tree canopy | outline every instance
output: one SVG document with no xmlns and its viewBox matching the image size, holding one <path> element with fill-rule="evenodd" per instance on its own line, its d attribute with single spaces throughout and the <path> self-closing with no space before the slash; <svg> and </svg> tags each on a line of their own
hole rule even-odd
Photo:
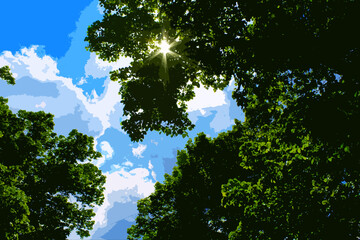
<svg viewBox="0 0 360 240">
<path fill-rule="evenodd" d="M 177 158 L 177 165 L 174 169 L 172 175 L 165 175 L 165 182 L 156 184 L 154 193 L 138 202 L 139 214 L 134 225 L 128 231 L 128 239 L 264 239 L 356 239 L 359 235 L 359 202 L 359 164 L 354 161 L 354 154 L 345 148 L 335 149 L 324 143 L 313 139 L 308 135 L 299 134 L 305 129 L 293 128 L 292 138 L 282 126 L 268 125 L 255 129 L 250 128 L 244 123 L 237 122 L 231 131 L 220 134 L 215 138 L 211 139 L 202 134 L 187 144 L 186 149 L 179 152 Z"/>
<path fill-rule="evenodd" d="M 53 133 L 54 124 L 53 115 L 43 112 L 28 112 L 20 109 L 16 114 L 11 111 L 7 104 L 7 99 L 0 97 L 0 217 L 0 239 L 65 239 L 73 229 L 82 237 L 88 236 L 94 222 L 91 218 L 95 215 L 92 208 L 96 205 L 102 204 L 104 198 L 103 194 L 105 178 L 97 167 L 90 162 L 94 159 L 98 158 L 102 155 L 94 150 L 93 138 L 80 133 L 76 130 L 72 130 L 67 137 Z M 3 67 L 0 77 L 13 84 L 14 80 L 8 68 Z"/>
<path fill-rule="evenodd" d="M 338 108 L 353 109 L 358 102 L 356 98 L 358 94 L 359 36 L 353 33 L 357 25 L 357 13 L 360 8 L 359 2 L 350 0 L 314 1 L 307 0 L 301 1 L 212 1 L 208 0 L 190 1 L 170 1 L 166 0 L 152 1 L 117 1 L 99 0 L 104 10 L 104 18 L 92 24 L 87 31 L 88 50 L 96 52 L 103 60 L 116 61 L 121 56 L 131 57 L 133 61 L 130 67 L 111 72 L 112 79 L 120 82 L 120 92 L 124 106 L 124 115 L 129 117 L 121 123 L 133 140 L 142 140 L 148 130 L 157 130 L 171 135 L 184 134 L 193 127 L 187 116 L 185 103 L 194 96 L 193 88 L 201 84 L 222 90 L 233 78 L 238 86 L 233 96 L 244 110 L 248 120 L 254 119 L 259 124 L 272 118 L 275 111 L 269 113 L 268 110 L 280 106 L 295 107 L 304 111 L 306 118 L 315 122 L 324 122 L 333 113 L 346 122 L 341 126 L 349 126 L 349 122 L 356 122 L 360 119 L 358 113 L 352 112 L 351 117 Z M 166 54 L 166 65 L 156 43 L 164 39 L 169 42 L 171 53 Z M 297 99 L 291 105 L 284 97 L 290 89 L 297 93 Z M 318 109 L 313 111 L 306 106 Z M 318 129 L 318 124 L 312 128 Z"/>
<path fill-rule="evenodd" d="M 143 140 L 147 131 L 156 130 L 171 135 L 183 134 L 194 127 L 186 113 L 186 102 L 194 97 L 194 88 L 201 84 L 216 89 L 224 89 L 232 79 L 237 86 L 232 95 L 244 112 L 246 118 L 244 123 L 236 123 L 232 131 L 220 135 L 212 140 L 202 135 L 187 144 L 186 150 L 179 152 L 177 165 L 171 175 L 167 175 L 164 183 L 157 183 L 154 194 L 138 202 L 139 215 L 134 226 L 129 229 L 129 239 L 327 239 L 355 239 L 360 235 L 359 152 L 360 90 L 358 67 L 360 63 L 360 36 L 353 33 L 358 26 L 359 1 L 345 0 L 316 1 L 312 0 L 292 1 L 253 1 L 195 0 L 122 1 L 100 0 L 105 17 L 88 28 L 88 50 L 96 52 L 103 60 L 116 61 L 121 56 L 132 57 L 131 66 L 111 72 L 111 78 L 119 83 L 126 120 L 121 124 L 133 141 Z M 164 54 L 159 49 L 159 41 L 168 41 L 171 52 Z"/>
</svg>

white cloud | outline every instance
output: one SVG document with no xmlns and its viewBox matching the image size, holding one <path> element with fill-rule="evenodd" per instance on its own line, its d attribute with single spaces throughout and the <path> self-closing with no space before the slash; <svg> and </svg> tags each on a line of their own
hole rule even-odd
<svg viewBox="0 0 360 240">
<path fill-rule="evenodd" d="M 123 165 L 127 167 L 133 167 L 134 164 L 128 160 L 121 165 Z"/>
<path fill-rule="evenodd" d="M 151 175 L 156 182 L 156 176 L 157 178 L 156 172 L 155 174 L 153 163 L 152 165 L 151 160 L 149 160 L 148 167 L 151 171 L 152 169 L 151 174 Z"/>
<path fill-rule="evenodd" d="M 116 69 L 126 67 L 130 65 L 131 60 L 130 58 L 120 57 L 120 59 L 116 62 L 108 62 L 101 59 L 94 53 L 90 53 L 90 57 L 85 66 L 85 71 L 86 77 L 91 76 L 94 78 L 102 78 L 108 76 L 109 72 Z"/>
<path fill-rule="evenodd" d="M 105 162 L 107 160 L 111 158 L 112 158 L 114 151 L 109 142 L 107 141 L 103 141 L 100 143 L 100 147 L 102 155 L 101 157 L 93 161 L 93 165 L 94 163 L 97 167 L 101 167 Z M 95 138 L 95 146 L 97 145 L 97 141 Z M 115 165 L 114 167 L 116 168 Z"/>
<path fill-rule="evenodd" d="M 86 77 L 91 76 L 94 78 L 101 78 L 106 77 L 111 69 L 111 67 L 109 66 L 107 66 L 101 62 L 102 60 L 98 58 L 98 56 L 94 53 L 90 53 L 90 57 L 85 66 L 85 71 Z"/>
<path fill-rule="evenodd" d="M 91 102 L 87 101 L 84 103 L 86 110 L 92 115 L 90 116 L 98 118 L 101 122 L 102 131 L 101 135 L 105 130 L 111 126 L 110 120 L 111 116 L 114 112 L 122 109 L 122 105 L 119 104 L 121 97 L 118 93 L 119 86 L 118 83 L 111 81 L 108 79 L 106 83 L 106 87 L 104 93 L 100 98 L 95 100 Z M 119 125 L 119 122 L 116 123 Z"/>
<path fill-rule="evenodd" d="M 6 60 L 5 59 L 5 55 L 8 55 L 9 53 L 12 54 L 8 51 L 4 51 L 2 56 L 1 54 L 0 57 L 0 67 L 7 66 L 9 66 L 11 69 L 12 67 L 11 63 Z"/>
<path fill-rule="evenodd" d="M 146 150 L 147 146 L 148 145 L 139 144 L 137 148 L 132 148 L 132 152 L 135 157 L 139 158 L 143 158 L 143 156 L 142 155 L 145 150 Z"/>
<path fill-rule="evenodd" d="M 203 116 L 206 113 L 204 109 L 207 108 L 220 106 L 226 104 L 226 97 L 224 92 L 218 90 L 218 91 L 214 92 L 214 91 L 211 87 L 208 89 L 201 85 L 200 88 L 196 88 L 195 91 L 195 98 L 188 102 L 188 110 L 186 111 L 190 112 L 199 110 Z"/>
<path fill-rule="evenodd" d="M 28 77 L 41 82 L 50 82 L 55 83 L 59 93 L 57 97 L 31 96 L 22 94 L 7 96 L 9 100 L 9 105 L 14 108 L 21 109 L 25 109 L 31 111 L 37 111 L 39 107 L 43 106 L 38 103 L 42 101 L 46 102 L 46 111 L 53 113 L 57 119 L 70 114 L 74 114 L 76 108 L 79 107 L 82 120 L 88 122 L 88 127 L 89 131 L 97 132 L 98 136 L 103 134 L 105 130 L 113 124 L 115 128 L 119 128 L 119 115 L 118 111 L 122 112 L 122 106 L 120 103 L 121 98 L 118 92 L 119 87 L 118 83 L 112 81 L 108 78 L 105 82 L 105 91 L 100 97 L 93 93 L 93 98 L 91 99 L 84 95 L 83 90 L 72 83 L 72 79 L 60 76 L 56 61 L 50 57 L 45 55 L 40 58 L 36 53 L 37 45 L 30 48 L 24 48 L 19 52 L 13 54 L 6 50 L 0 57 L 0 64 L 5 65 L 9 65 L 12 71 L 17 78 Z M 100 63 L 100 66 L 107 65 L 104 63 Z M 83 78 L 80 82 L 85 82 Z M 115 119 L 112 115 L 116 114 Z"/>
<path fill-rule="evenodd" d="M 111 165 L 116 169 L 120 169 L 122 167 L 118 164 L 113 164 L 115 165 Z"/>
<path fill-rule="evenodd" d="M 153 172 L 152 170 L 151 175 L 156 182 L 156 178 L 157 176 L 154 170 Z"/>
<path fill-rule="evenodd" d="M 236 83 L 234 78 L 231 78 L 230 82 L 229 83 L 228 87 L 225 88 L 225 91 L 230 92 L 234 91 L 237 87 L 237 83 Z"/>
<path fill-rule="evenodd" d="M 53 60 L 50 56 L 44 55 L 43 57 L 39 57 L 36 52 L 39 46 L 33 46 L 29 48 L 22 48 L 19 53 L 18 51 L 14 56 L 11 52 L 7 51 L 3 52 L 3 57 L 9 62 L 10 62 L 12 67 L 16 70 L 17 78 L 20 78 L 24 76 L 28 76 L 43 82 L 56 80 L 60 80 L 66 82 L 72 81 L 67 78 L 62 78 L 57 75 L 60 72 L 57 68 L 57 62 Z"/>
<path fill-rule="evenodd" d="M 33 111 L 37 111 L 36 105 L 43 100 L 46 100 L 47 111 L 51 112 L 57 117 L 65 116 L 65 115 L 73 113 L 76 106 L 85 100 L 81 89 L 77 88 L 72 85 L 72 79 L 58 76 L 59 71 L 57 68 L 57 63 L 51 57 L 44 55 L 43 57 L 39 57 L 35 52 L 38 46 L 33 46 L 30 48 L 23 48 L 20 52 L 16 52 L 15 55 L 10 52 L 4 52 L 1 58 L 10 63 L 13 72 L 17 77 L 17 81 L 23 77 L 28 77 L 41 82 L 51 82 L 55 83 L 59 93 L 58 98 L 38 96 L 36 97 L 22 94 L 9 96 L 9 105 L 15 108 L 19 108 Z"/>
<path fill-rule="evenodd" d="M 104 155 L 101 156 L 101 157 L 93 161 L 92 163 L 98 167 L 100 167 L 105 163 L 106 159 Z"/>
<path fill-rule="evenodd" d="M 44 109 L 46 106 L 46 104 L 43 100 L 40 104 L 36 104 L 35 106 L 36 108 L 40 108 Z"/>
<path fill-rule="evenodd" d="M 82 77 L 81 77 L 80 81 L 76 84 L 79 86 L 82 85 L 86 83 L 87 83 L 87 82 L 86 78 Z"/>
<path fill-rule="evenodd" d="M 151 171 L 154 167 L 151 162 L 151 160 L 149 160 L 148 167 Z"/>
<path fill-rule="evenodd" d="M 105 191 L 104 193 L 105 197 L 104 204 L 96 209 L 96 213 L 95 220 L 96 224 L 94 228 L 98 228 L 106 225 L 108 220 L 106 214 L 109 209 L 113 206 L 115 202 L 121 202 L 123 203 L 131 201 L 131 197 L 139 198 L 143 198 L 149 196 L 154 190 L 154 182 L 149 178 L 150 174 L 149 170 L 142 168 L 137 168 L 128 172 L 123 168 L 119 168 L 121 170 L 110 173 L 105 173 L 106 178 Z"/>
<path fill-rule="evenodd" d="M 107 159 L 112 158 L 114 151 L 111 146 L 109 142 L 105 141 L 102 141 L 100 144 L 101 150 Z"/>
</svg>

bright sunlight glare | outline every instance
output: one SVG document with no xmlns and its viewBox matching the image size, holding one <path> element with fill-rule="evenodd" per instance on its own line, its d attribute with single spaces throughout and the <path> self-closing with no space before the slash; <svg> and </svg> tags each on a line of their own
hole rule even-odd
<svg viewBox="0 0 360 240">
<path fill-rule="evenodd" d="M 171 46 L 166 40 L 162 40 L 159 45 L 160 48 L 160 52 L 165 55 L 166 55 L 166 54 L 171 52 L 170 48 Z"/>
</svg>

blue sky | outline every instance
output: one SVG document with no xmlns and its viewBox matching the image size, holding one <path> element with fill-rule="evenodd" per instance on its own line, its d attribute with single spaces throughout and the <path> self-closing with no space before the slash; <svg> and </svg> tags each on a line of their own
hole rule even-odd
<svg viewBox="0 0 360 240">
<path fill-rule="evenodd" d="M 84 41 L 88 25 L 102 17 L 97 1 L 85 0 L 72 1 L 68 0 L 58 1 L 35 0 L 31 1 L 19 0 L 21 1 L 2 1 L 0 5 L 0 28 L 2 32 L 0 39 L 0 66 L 9 65 L 16 78 L 16 86 L 8 86 L 4 81 L 0 82 L 0 95 L 9 99 L 9 105 L 14 112 L 20 109 L 32 111 L 45 111 L 55 115 L 55 131 L 59 134 L 67 135 L 74 128 L 95 138 L 97 150 L 103 154 L 102 158 L 94 162 L 107 177 L 104 204 L 96 209 L 95 226 L 89 239 L 126 239 L 126 229 L 134 220 L 137 214 L 136 201 L 151 194 L 156 181 L 163 181 L 163 175 L 171 172 L 176 162 L 176 152 L 184 147 L 189 138 L 178 137 L 172 138 L 153 132 L 149 133 L 142 143 L 133 143 L 120 126 L 123 108 L 118 94 L 119 84 L 110 81 L 108 71 L 129 65 L 130 59 L 121 58 L 117 63 L 108 63 L 98 59 L 96 55 L 85 50 L 86 43 Z M 188 105 L 189 116 L 197 126 L 190 134 L 191 139 L 201 131 L 214 138 L 219 132 L 229 130 L 235 118 L 242 120 L 244 116 L 231 97 L 232 85 L 223 91 L 213 92 L 202 87 L 196 90 L 196 97 Z M 75 233 L 69 239 L 78 239 Z"/>
</svg>

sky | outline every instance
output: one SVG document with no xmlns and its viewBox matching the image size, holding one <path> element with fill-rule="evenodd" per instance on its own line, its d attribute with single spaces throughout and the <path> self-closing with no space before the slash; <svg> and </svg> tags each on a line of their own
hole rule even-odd
<svg viewBox="0 0 360 240">
<path fill-rule="evenodd" d="M 88 26 L 95 21 L 102 19 L 102 11 L 98 4 L 98 0 L 57 1 L 39 0 L 19 0 L 17 1 L 0 1 L 0 67 L 8 64 L 16 80 L 15 86 L 7 85 L 5 81 L 0 81 L 0 96 L 8 98 L 11 110 L 15 112 L 21 109 L 32 111 L 44 111 L 54 114 L 55 132 L 66 136 L 73 129 L 94 137 L 96 150 L 102 153 L 102 157 L 94 162 L 107 178 L 104 204 L 94 209 L 96 213 L 94 228 L 89 239 L 99 240 L 114 239 L 126 239 L 126 229 L 133 224 L 137 214 L 136 201 L 153 193 L 156 181 L 163 182 L 165 172 L 170 174 L 176 163 L 177 151 L 183 149 L 188 140 L 195 137 L 199 132 L 204 132 L 211 137 L 215 137 L 221 132 L 230 130 L 235 119 L 244 120 L 244 115 L 231 97 L 233 84 L 222 91 L 215 91 L 201 87 L 196 90 L 196 97 L 188 103 L 188 110 L 191 121 L 197 125 L 189 134 L 189 138 L 177 137 L 172 138 L 156 132 L 149 132 L 142 143 L 133 143 L 120 126 L 124 106 L 120 103 L 119 84 L 109 80 L 109 71 L 127 66 L 132 59 L 121 58 L 118 62 L 112 63 L 104 62 L 93 53 L 88 52 L 85 48 L 87 44 L 84 40 Z M 73 232 L 68 239 L 80 239 Z"/>
</svg>

